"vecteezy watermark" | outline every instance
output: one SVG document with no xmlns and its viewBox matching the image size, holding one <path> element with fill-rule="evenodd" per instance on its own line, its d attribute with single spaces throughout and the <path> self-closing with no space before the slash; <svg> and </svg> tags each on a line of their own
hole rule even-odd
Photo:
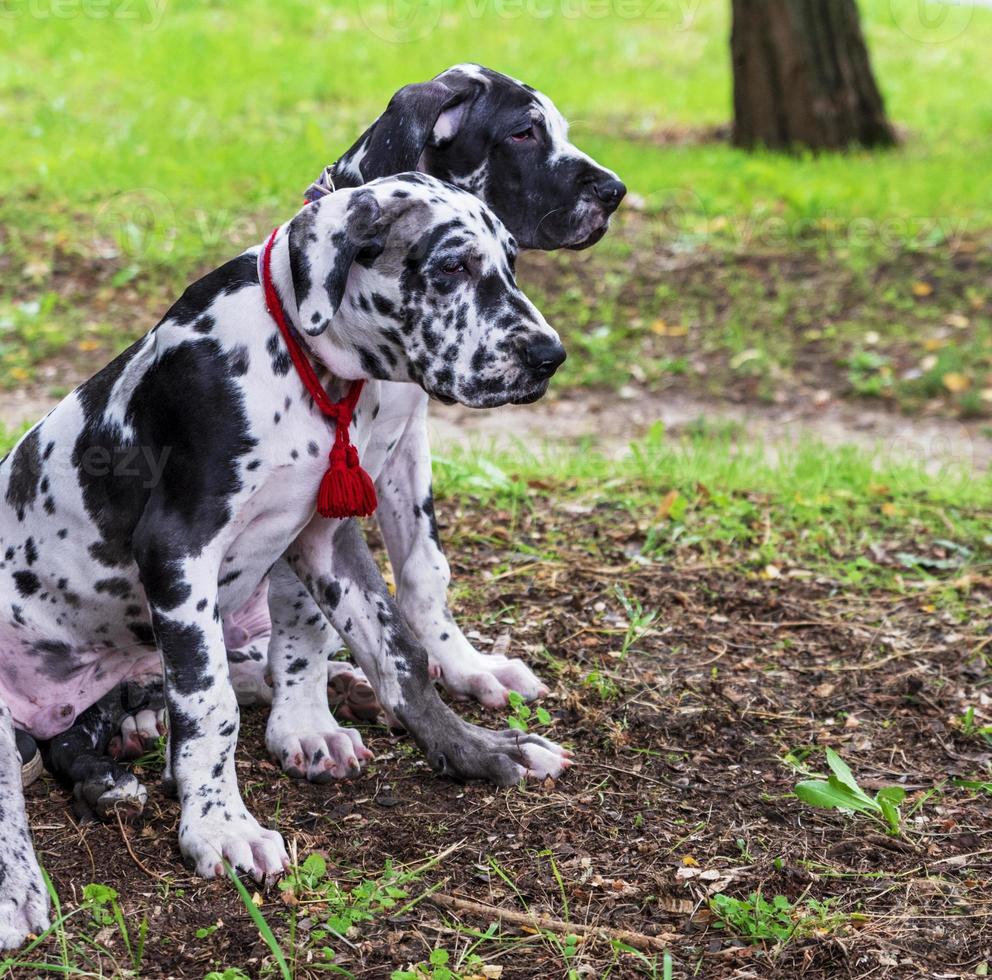
<svg viewBox="0 0 992 980">
<path fill-rule="evenodd" d="M 361 19 L 370 32 L 385 41 L 392 43 L 403 43 L 422 40 L 434 31 L 440 21 L 443 4 L 442 0 L 355 0 Z"/>
<path fill-rule="evenodd" d="M 167 195 L 154 188 L 135 188 L 118 194 L 104 202 L 97 210 L 92 221 L 91 244 L 97 255 L 106 260 L 121 258 L 132 260 L 163 257 L 172 253 L 180 233 L 178 210 Z M 197 238 L 207 252 L 224 246 L 240 250 L 261 240 L 270 229 L 260 225 L 257 219 L 233 211 L 194 209 L 183 215 L 183 232 L 189 238 Z"/>
<path fill-rule="evenodd" d="M 27 18 L 38 20 L 70 20 L 79 18 L 129 23 L 148 31 L 156 30 L 160 26 L 169 0 L 0 0 L 0 18 L 10 19 Z"/>
<path fill-rule="evenodd" d="M 11 480 L 26 487 L 38 485 L 40 480 L 45 479 L 57 486 L 66 474 L 71 474 L 66 482 L 73 483 L 76 475 L 80 474 L 97 479 L 112 478 L 116 480 L 135 481 L 142 490 L 152 490 L 160 484 L 173 450 L 172 445 L 154 446 L 138 444 L 93 444 L 73 454 L 72 460 L 59 464 L 38 452 L 37 429 L 33 429 L 19 443 L 13 451 L 11 462 Z"/>
<path fill-rule="evenodd" d="M 970 25 L 974 11 L 974 0 L 889 0 L 889 10 L 893 21 L 900 30 L 914 40 L 925 43 L 945 43 L 959 36 Z"/>
<path fill-rule="evenodd" d="M 152 490 L 160 483 L 172 450 L 172 446 L 166 446 L 156 449 L 146 446 L 131 445 L 110 447 L 100 446 L 91 446 L 83 450 L 79 458 L 78 469 L 86 475 L 99 478 L 112 476 L 121 479 L 141 479 L 141 489 Z"/>
<path fill-rule="evenodd" d="M 94 214 L 92 240 L 94 249 L 101 258 L 112 259 L 121 256 L 137 258 L 152 254 L 167 254 L 172 251 L 177 233 L 175 210 L 169 198 L 156 189 L 138 188 L 117 194 L 102 204 Z"/>
<path fill-rule="evenodd" d="M 465 0 L 464 8 L 472 18 L 492 16 L 503 20 L 523 18 L 546 20 L 558 17 L 567 20 L 585 20 L 596 21 L 611 18 L 623 20 L 658 20 L 676 24 L 678 28 L 688 27 L 694 19 L 702 0 Z"/>
<path fill-rule="evenodd" d="M 548 21 L 553 19 L 599 21 L 611 18 L 623 20 L 648 20 L 665 22 L 677 30 L 686 30 L 694 20 L 702 0 L 465 0 L 458 7 L 458 17 L 473 20 L 487 19 Z M 441 0 L 356 0 L 361 19 L 372 33 L 387 42 L 400 43 L 422 40 L 437 28 L 441 20 L 444 4 Z"/>
</svg>

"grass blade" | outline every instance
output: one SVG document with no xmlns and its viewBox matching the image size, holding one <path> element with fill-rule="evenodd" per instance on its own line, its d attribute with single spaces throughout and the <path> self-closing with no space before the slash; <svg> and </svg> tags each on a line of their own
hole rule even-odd
<svg viewBox="0 0 992 980">
<path fill-rule="evenodd" d="M 280 971 L 283 980 L 292 980 L 292 975 L 281 948 L 272 931 L 267 921 L 255 904 L 247 890 L 230 864 L 225 858 L 224 863 L 225 870 L 236 888 L 249 915 L 255 924 L 261 936 L 272 952 Z"/>
</svg>

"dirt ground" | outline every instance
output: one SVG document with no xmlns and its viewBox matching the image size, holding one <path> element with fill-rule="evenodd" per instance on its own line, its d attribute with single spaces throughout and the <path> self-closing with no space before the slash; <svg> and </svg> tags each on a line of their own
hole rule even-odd
<svg viewBox="0 0 992 980">
<path fill-rule="evenodd" d="M 360 779 L 319 787 L 287 779 L 264 757 L 264 712 L 246 711 L 237 769 L 250 806 L 262 822 L 279 827 L 298 854 L 324 853 L 332 874 L 380 875 L 387 860 L 402 866 L 441 853 L 441 860 L 407 888 L 413 898 L 429 892 L 519 912 L 525 909 L 590 928 L 569 964 L 581 977 L 654 975 L 629 953 L 611 967 L 610 929 L 638 933 L 650 957 L 670 949 L 676 977 L 959 977 L 983 975 L 992 956 L 992 796 L 953 785 L 954 777 L 987 779 L 992 747 L 953 723 L 969 705 L 988 704 L 992 579 L 975 582 L 965 623 L 938 609 L 926 591 L 907 597 L 859 594 L 814 577 L 763 579 L 715 566 L 630 565 L 642 536 L 634 517 L 620 510 L 562 513 L 549 501 L 511 523 L 511 515 L 441 504 L 442 531 L 459 530 L 452 561 L 456 582 L 474 587 L 457 610 L 465 628 L 524 657 L 553 685 L 547 734 L 576 748 L 576 763 L 558 783 L 507 790 L 458 785 L 430 774 L 409 741 L 372 728 L 363 733 L 376 758 Z M 240 966 L 254 978 L 273 960 L 229 882 L 201 882 L 183 872 L 176 841 L 177 807 L 149 778 L 149 805 L 135 826 L 74 825 L 66 793 L 46 778 L 29 790 L 29 807 L 40 853 L 66 908 L 73 908 L 87 882 L 102 882 L 118 890 L 131 930 L 148 917 L 143 977 L 198 977 L 222 966 Z M 499 916 L 454 911 L 427 898 L 403 914 L 377 916 L 335 947 L 337 964 L 358 977 L 377 978 L 426 959 L 432 948 L 464 949 L 464 930 L 483 930 Z M 826 746 L 837 748 L 869 792 L 893 783 L 907 789 L 903 834 L 892 837 L 866 818 L 810 809 L 792 796 L 799 760 L 820 771 Z M 783 945 L 747 944 L 718 926 L 706 900 L 717 890 L 739 899 L 758 889 L 797 903 L 828 899 L 836 919 Z M 506 978 L 565 977 L 567 967 L 553 941 L 509 923 L 477 951 Z M 311 976 L 309 932 L 320 922 L 321 905 L 306 908 L 291 939 L 288 909 L 272 890 L 259 901 L 284 950 L 299 949 L 298 976 Z M 653 629 L 620 657 L 625 622 L 612 588 L 621 578 L 628 593 L 659 614 Z M 95 937 L 117 960 L 84 943 L 92 971 L 119 976 L 128 962 L 117 931 L 105 926 Z M 536 561 L 518 550 L 517 541 L 551 534 L 565 523 L 570 533 L 556 545 L 559 559 Z M 82 943 L 85 912 L 68 923 L 70 943 Z M 58 957 L 54 939 L 34 956 Z M 504 720 L 491 712 L 480 720 L 495 726 Z"/>
</svg>

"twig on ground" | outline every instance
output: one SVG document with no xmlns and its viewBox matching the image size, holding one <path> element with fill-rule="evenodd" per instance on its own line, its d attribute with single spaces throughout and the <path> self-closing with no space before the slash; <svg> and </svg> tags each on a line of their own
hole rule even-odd
<svg viewBox="0 0 992 980">
<path fill-rule="evenodd" d="M 134 851 L 126 832 L 119 808 L 115 807 L 114 812 L 118 825 L 120 831 L 120 835 L 131 858 L 143 873 L 150 878 L 157 881 L 168 881 L 167 877 L 152 871 L 143 863 Z"/>
<path fill-rule="evenodd" d="M 671 933 L 665 933 L 654 936 L 601 926 L 570 923 L 547 916 L 502 908 L 443 894 L 433 894 L 428 900 L 446 909 L 464 912 L 485 917 L 495 917 L 506 923 L 563 934 L 583 935 L 621 942 L 639 949 L 663 952 L 678 935 Z"/>
</svg>

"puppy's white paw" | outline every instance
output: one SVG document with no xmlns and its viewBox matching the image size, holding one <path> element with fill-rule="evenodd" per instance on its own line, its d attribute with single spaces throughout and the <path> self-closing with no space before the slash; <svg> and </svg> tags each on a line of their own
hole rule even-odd
<svg viewBox="0 0 992 980">
<path fill-rule="evenodd" d="M 372 687 L 363 671 L 347 662 L 333 660 L 328 663 L 329 704 L 339 717 L 357 721 L 384 722 L 384 714 Z"/>
<path fill-rule="evenodd" d="M 205 816 L 184 816 L 180 829 L 180 848 L 188 867 L 204 878 L 214 878 L 224 873 L 223 863 L 224 858 L 237 870 L 248 874 L 258 882 L 272 881 L 281 876 L 289 867 L 289 860 L 282 837 L 278 832 L 265 829 L 242 807 L 232 811 L 220 803 Z"/>
<path fill-rule="evenodd" d="M 23 945 L 30 935 L 38 935 L 50 927 L 48 893 L 29 841 L 25 841 L 27 853 L 19 853 L 12 849 L 0 853 L 0 950 L 14 950 Z"/>
<path fill-rule="evenodd" d="M 475 700 L 489 708 L 500 708 L 507 705 L 510 691 L 518 692 L 527 702 L 543 697 L 548 693 L 548 688 L 521 660 L 497 654 L 481 654 L 465 641 L 459 642 L 453 638 L 434 645 L 429 652 L 431 676 L 456 700 Z"/>
<path fill-rule="evenodd" d="M 356 775 L 361 771 L 361 764 L 372 758 L 372 753 L 366 749 L 358 732 L 353 729 L 340 727 L 327 709 L 311 707 L 305 710 L 277 707 L 271 711 L 266 733 L 266 742 L 269 752 L 289 775 L 319 784 Z"/>
</svg>

